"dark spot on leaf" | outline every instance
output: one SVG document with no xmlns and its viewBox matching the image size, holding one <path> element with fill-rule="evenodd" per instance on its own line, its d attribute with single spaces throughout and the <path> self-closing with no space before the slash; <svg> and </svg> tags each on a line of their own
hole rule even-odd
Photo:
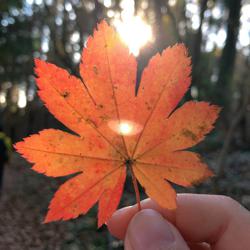
<svg viewBox="0 0 250 250">
<path fill-rule="evenodd" d="M 197 136 L 191 131 L 187 129 L 183 129 L 182 131 L 182 135 L 193 140 L 194 141 L 198 140 L 197 139 Z"/>
<path fill-rule="evenodd" d="M 71 94 L 69 92 L 65 91 L 61 94 L 62 97 L 66 98 Z"/>
<path fill-rule="evenodd" d="M 202 132 L 206 130 L 206 126 L 205 125 L 201 125 L 199 127 L 198 125 L 198 129 L 201 131 L 199 132 Z"/>
<path fill-rule="evenodd" d="M 109 116 L 105 115 L 101 116 L 100 115 L 100 119 L 103 121 L 108 121 L 109 120 Z"/>
<path fill-rule="evenodd" d="M 96 75 L 98 75 L 98 68 L 95 66 L 93 66 L 93 70 Z"/>
<path fill-rule="evenodd" d="M 151 107 L 149 103 L 147 102 L 145 102 L 145 103 L 147 110 L 151 110 Z"/>
</svg>

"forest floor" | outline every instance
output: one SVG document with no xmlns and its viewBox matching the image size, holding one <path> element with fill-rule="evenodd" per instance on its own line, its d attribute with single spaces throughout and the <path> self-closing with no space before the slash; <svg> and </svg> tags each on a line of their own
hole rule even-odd
<svg viewBox="0 0 250 250">
<path fill-rule="evenodd" d="M 0 199 L 0 250 L 82 250 L 122 249 L 122 242 L 116 240 L 110 236 L 105 226 L 98 230 L 96 228 L 96 207 L 92 209 L 86 216 L 82 216 L 75 220 L 45 224 L 42 223 L 48 207 L 49 201 L 58 187 L 66 178 L 53 179 L 36 173 L 30 169 L 26 161 L 20 158 L 17 154 L 13 154 L 11 161 L 5 168 L 4 179 L 4 183 Z M 225 167 L 226 173 L 224 177 L 218 180 L 217 184 L 210 180 L 202 184 L 197 187 L 186 190 L 178 187 L 178 192 L 217 193 L 228 195 L 237 200 L 250 210 L 250 152 L 233 152 L 228 156 Z M 129 187 L 130 183 L 127 183 L 125 195 L 122 200 L 122 206 L 134 203 L 133 190 Z M 216 159 L 216 154 L 206 155 L 206 160 L 213 169 L 215 164 L 212 159 Z"/>
</svg>

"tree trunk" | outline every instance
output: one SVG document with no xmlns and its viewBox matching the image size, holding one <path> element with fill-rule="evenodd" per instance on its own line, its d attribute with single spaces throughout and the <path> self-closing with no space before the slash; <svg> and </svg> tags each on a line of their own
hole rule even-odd
<svg viewBox="0 0 250 250">
<path fill-rule="evenodd" d="M 202 26 L 204 18 L 204 14 L 207 8 L 207 4 L 208 0 L 201 0 L 200 3 L 200 25 L 194 38 L 194 43 L 192 53 L 193 74 L 193 84 L 198 85 L 200 74 L 200 69 L 199 69 L 201 54 L 202 34 Z"/>
<path fill-rule="evenodd" d="M 224 111 L 228 112 L 230 109 L 229 105 L 229 101 L 232 97 L 231 92 L 231 88 L 230 84 L 233 76 L 233 71 L 235 62 L 236 54 L 236 44 L 238 35 L 240 20 L 241 0 L 228 0 L 224 2 L 228 5 L 229 13 L 227 28 L 227 36 L 224 47 L 222 53 L 219 66 L 219 72 L 217 86 L 219 87 L 218 100 L 218 104 L 224 106 Z"/>
</svg>

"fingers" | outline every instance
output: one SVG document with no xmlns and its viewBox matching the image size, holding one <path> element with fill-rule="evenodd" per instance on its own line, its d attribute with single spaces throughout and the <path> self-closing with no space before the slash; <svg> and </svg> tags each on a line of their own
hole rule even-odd
<svg viewBox="0 0 250 250">
<path fill-rule="evenodd" d="M 148 250 L 163 249 L 168 250 L 172 249 L 179 250 L 188 250 L 189 248 L 177 229 L 166 220 L 157 212 L 154 210 L 148 209 L 144 209 L 136 214 L 132 219 L 129 224 L 127 232 L 125 238 L 125 250 L 132 250 L 134 249 L 139 250 Z"/>
<path fill-rule="evenodd" d="M 108 228 L 111 233 L 111 234 L 120 239 L 124 239 L 125 237 L 126 231 L 129 223 L 133 217 L 138 211 L 138 209 L 137 204 L 133 206 L 127 207 L 120 209 L 115 212 L 111 218 L 107 223 Z M 174 222 L 174 213 L 167 210 L 162 209 L 157 203 L 150 199 L 146 199 L 146 200 L 141 201 L 141 205 L 142 209 L 152 209 L 157 211 L 161 214 L 171 222 Z"/>
<path fill-rule="evenodd" d="M 248 211 L 242 207 L 236 202 L 229 198 L 224 196 L 210 195 L 181 194 L 177 196 L 177 210 L 171 212 L 167 210 L 160 208 L 156 203 L 149 199 L 142 202 L 142 209 L 150 208 L 159 212 L 169 221 L 175 225 L 187 241 L 194 242 L 208 242 L 214 245 L 214 249 L 247 249 L 250 244 L 248 235 L 250 231 L 250 216 Z M 113 235 L 121 239 L 124 239 L 129 222 L 137 212 L 137 206 L 121 209 L 115 213 L 108 223 L 108 228 Z"/>
</svg>

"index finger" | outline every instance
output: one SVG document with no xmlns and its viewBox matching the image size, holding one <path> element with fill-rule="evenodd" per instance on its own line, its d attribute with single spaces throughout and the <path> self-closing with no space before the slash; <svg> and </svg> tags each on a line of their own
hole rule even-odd
<svg viewBox="0 0 250 250">
<path fill-rule="evenodd" d="M 249 236 L 250 228 L 250 217 L 249 212 L 238 203 L 230 198 L 225 196 L 215 195 L 183 194 L 177 194 L 177 209 L 174 211 L 169 211 L 158 206 L 155 202 L 150 199 L 143 200 L 141 204 L 143 209 L 148 208 L 154 209 L 161 213 L 164 217 L 176 226 L 187 241 L 194 242 L 207 242 L 211 244 L 216 245 L 216 249 L 247 249 L 250 244 Z M 108 223 L 108 227 L 111 233 L 118 238 L 124 239 L 127 227 L 131 219 L 137 212 L 137 206 L 132 206 L 117 211 L 112 217 Z M 223 248 L 217 248 L 217 247 L 223 246 Z"/>
</svg>

